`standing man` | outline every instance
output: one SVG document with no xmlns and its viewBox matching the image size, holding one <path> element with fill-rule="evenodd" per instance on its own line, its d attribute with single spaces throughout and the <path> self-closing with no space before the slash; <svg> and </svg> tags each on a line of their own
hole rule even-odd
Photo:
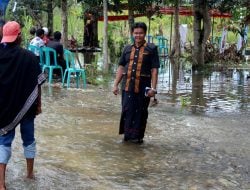
<svg viewBox="0 0 250 190">
<path fill-rule="evenodd" d="M 154 97 L 157 92 L 156 90 L 158 75 L 158 69 L 160 66 L 157 48 L 154 44 L 150 43 L 146 43 L 145 39 L 147 28 L 146 24 L 142 22 L 139 22 L 134 24 L 132 28 L 132 32 L 134 40 L 134 44 L 125 46 L 122 54 L 120 58 L 119 65 L 116 76 L 113 89 L 113 93 L 117 95 L 119 91 L 118 86 L 121 80 L 123 79 L 122 86 L 122 109 L 119 134 L 124 134 L 124 141 L 129 141 L 137 143 L 142 143 L 143 141 L 148 115 L 148 106 L 150 101 L 150 97 Z"/>
<path fill-rule="evenodd" d="M 20 25 L 14 21 L 10 21 L 5 24 L 3 28 L 3 37 L 1 41 L 4 45 L 0 47 L 0 122 L 0 190 L 5 190 L 5 175 L 6 167 L 11 155 L 11 145 L 15 135 L 15 129 L 18 124 L 20 124 L 20 131 L 23 143 L 24 153 L 27 165 L 27 178 L 34 178 L 33 170 L 34 160 L 36 152 L 36 142 L 34 136 L 34 119 L 37 114 L 41 113 L 41 85 L 45 80 L 45 78 L 41 71 L 38 60 L 33 53 L 20 47 L 21 39 L 21 32 Z"/>
</svg>

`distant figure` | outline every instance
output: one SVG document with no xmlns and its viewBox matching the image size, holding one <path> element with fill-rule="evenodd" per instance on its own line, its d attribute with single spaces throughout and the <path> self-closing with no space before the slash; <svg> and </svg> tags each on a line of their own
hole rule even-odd
<svg viewBox="0 0 250 190">
<path fill-rule="evenodd" d="M 34 178 L 33 168 L 35 155 L 36 155 L 36 143 L 34 135 L 34 122 L 35 116 L 41 112 L 41 85 L 45 80 L 45 78 L 41 71 L 39 63 L 34 54 L 20 47 L 21 39 L 21 32 L 20 25 L 14 21 L 10 21 L 5 24 L 3 28 L 3 36 L 1 43 L 5 44 L 4 46 L 0 46 L 0 117 L 0 190 L 6 190 L 5 183 L 5 177 L 6 167 L 11 155 L 11 145 L 15 135 L 15 129 L 20 123 L 20 131 L 23 143 L 24 153 L 27 165 L 27 178 Z"/>
<path fill-rule="evenodd" d="M 120 122 L 120 127 L 119 134 L 124 134 L 124 141 L 130 141 L 136 143 L 142 143 L 143 141 L 148 115 L 148 107 L 150 102 L 150 98 L 155 96 L 157 92 L 156 88 L 158 76 L 158 69 L 160 66 L 157 48 L 154 44 L 145 42 L 145 38 L 147 29 L 146 23 L 139 22 L 134 24 L 132 28 L 132 32 L 134 40 L 134 44 L 125 46 L 125 47 L 119 61 L 119 65 L 116 76 L 113 89 L 113 93 L 117 95 L 119 91 L 118 85 L 122 79 L 122 110 Z"/>
<path fill-rule="evenodd" d="M 0 20 L 0 42 L 2 38 L 2 30 L 5 23 L 5 21 L 1 19 Z"/>
<path fill-rule="evenodd" d="M 29 45 L 31 41 L 35 36 L 36 32 L 36 28 L 35 27 L 31 27 L 33 28 L 30 28 L 29 32 L 30 36 L 29 34 L 29 40 L 27 44 Z"/>
<path fill-rule="evenodd" d="M 92 14 L 88 13 L 86 15 L 87 20 L 85 25 L 84 28 L 84 41 L 83 45 L 85 46 L 92 47 L 94 46 L 94 32 L 93 28 L 94 22 L 94 18 Z"/>
<path fill-rule="evenodd" d="M 40 28 L 41 29 L 37 29 L 36 32 L 36 36 L 31 40 L 30 45 L 36 46 L 36 47 L 40 48 L 45 46 L 45 44 L 43 40 L 42 40 L 44 36 L 44 30 Z M 35 54 L 39 60 L 40 53 L 39 51 L 35 51 Z"/>
<path fill-rule="evenodd" d="M 30 41 L 35 37 L 36 32 L 36 28 L 34 27 L 32 27 L 29 32 L 32 37 L 32 39 Z"/>
<path fill-rule="evenodd" d="M 87 20 L 86 24 L 84 28 L 84 46 L 86 46 L 91 47 L 93 43 L 93 31 L 92 26 L 93 28 L 91 20 Z"/>
<path fill-rule="evenodd" d="M 41 28 L 44 30 L 44 35 L 43 40 L 45 44 L 46 45 L 47 45 L 50 39 L 49 38 L 49 29 L 46 27 Z"/>
<path fill-rule="evenodd" d="M 57 31 L 55 32 L 54 33 L 54 39 L 49 41 L 47 45 L 47 47 L 49 47 L 55 49 L 57 54 L 57 62 L 61 67 L 62 65 L 63 70 L 63 74 L 66 68 L 66 62 L 64 58 L 64 52 L 62 43 L 60 42 L 62 34 L 60 33 L 62 32 Z M 61 75 L 60 70 L 55 70 L 56 74 Z M 53 64 L 54 59 L 51 59 L 52 63 Z"/>
</svg>

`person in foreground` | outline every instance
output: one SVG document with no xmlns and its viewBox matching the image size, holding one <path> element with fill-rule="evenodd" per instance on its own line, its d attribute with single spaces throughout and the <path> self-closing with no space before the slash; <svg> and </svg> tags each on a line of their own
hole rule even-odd
<svg viewBox="0 0 250 190">
<path fill-rule="evenodd" d="M 158 69 L 160 66 L 157 48 L 154 44 L 145 42 L 145 39 L 147 28 L 146 24 L 142 22 L 138 22 L 133 25 L 132 30 L 134 44 L 130 45 L 126 45 L 121 56 L 119 61 L 119 65 L 116 76 L 113 89 L 113 93 L 117 95 L 119 91 L 118 85 L 122 80 L 122 111 L 121 115 L 120 124 L 119 134 L 124 134 L 124 141 L 130 141 L 136 143 L 142 143 L 143 141 L 148 115 L 148 107 L 150 102 L 150 98 L 155 96 L 158 76 Z"/>
<path fill-rule="evenodd" d="M 21 32 L 20 25 L 14 21 L 10 21 L 5 24 L 3 28 L 3 37 L 1 41 L 0 52 L 0 127 L 0 190 L 5 190 L 5 173 L 7 164 L 11 156 L 11 145 L 15 135 L 15 129 L 18 124 L 20 124 L 20 130 L 27 166 L 27 178 L 34 178 L 33 170 L 34 160 L 36 152 L 36 143 L 34 135 L 34 119 L 37 114 L 41 113 L 41 84 L 46 80 L 40 69 L 39 62 L 33 53 L 20 47 L 21 39 Z"/>
</svg>

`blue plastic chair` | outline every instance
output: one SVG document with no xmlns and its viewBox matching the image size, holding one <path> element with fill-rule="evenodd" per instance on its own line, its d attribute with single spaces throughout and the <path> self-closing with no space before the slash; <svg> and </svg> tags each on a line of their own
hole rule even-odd
<svg viewBox="0 0 250 190">
<path fill-rule="evenodd" d="M 149 43 L 153 43 L 153 36 L 149 34 L 145 37 L 147 38 L 147 42 Z"/>
<path fill-rule="evenodd" d="M 49 84 L 53 83 L 52 82 L 52 80 L 53 70 L 58 69 L 60 69 L 61 73 L 62 80 L 63 78 L 63 70 L 61 66 L 59 64 L 58 66 L 57 59 L 57 55 L 56 51 L 52 48 L 47 47 L 43 47 L 42 50 L 42 54 L 44 54 L 45 58 L 44 56 L 45 64 L 43 66 L 42 70 L 44 73 L 45 69 L 48 69 L 49 71 Z M 54 59 L 54 63 L 52 66 L 51 62 L 51 58 Z M 53 56 L 50 56 L 51 55 Z"/>
<path fill-rule="evenodd" d="M 66 67 L 67 67 L 64 73 L 63 81 L 62 84 L 64 88 L 64 84 L 67 74 L 67 88 L 69 88 L 70 84 L 70 80 L 72 76 L 70 75 L 73 73 L 75 73 L 76 77 L 76 87 L 79 88 L 79 83 L 80 77 L 82 78 L 83 82 L 83 87 L 86 88 L 86 76 L 85 69 L 81 68 L 76 68 L 74 54 L 70 51 L 66 49 L 64 49 L 64 55 L 66 62 Z"/>
<path fill-rule="evenodd" d="M 159 54 L 161 56 L 167 56 L 168 54 L 168 39 L 163 36 L 157 36 L 158 43 L 157 46 L 158 44 Z"/>
<path fill-rule="evenodd" d="M 44 58 L 42 50 L 43 47 L 39 47 L 32 45 L 28 45 L 28 50 L 32 51 L 36 56 L 36 53 L 39 53 L 39 57 L 40 61 L 39 63 L 41 67 L 42 68 L 44 64 Z"/>
</svg>

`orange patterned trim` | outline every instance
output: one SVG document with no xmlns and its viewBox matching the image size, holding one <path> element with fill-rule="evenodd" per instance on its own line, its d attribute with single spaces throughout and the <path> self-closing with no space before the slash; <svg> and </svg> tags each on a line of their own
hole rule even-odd
<svg viewBox="0 0 250 190">
<path fill-rule="evenodd" d="M 133 45 L 132 50 L 130 56 L 130 60 L 128 68 L 127 77 L 125 89 L 125 91 L 128 91 L 129 90 L 129 86 L 131 78 L 132 72 L 132 67 L 134 62 L 135 48 Z"/>
<path fill-rule="evenodd" d="M 141 70 L 143 59 L 144 50 L 147 44 L 145 42 L 144 46 L 141 47 L 139 52 L 139 56 L 137 66 L 136 73 L 135 86 L 135 90 L 134 88 L 135 93 L 139 93 L 139 88 L 140 80 Z"/>
</svg>

